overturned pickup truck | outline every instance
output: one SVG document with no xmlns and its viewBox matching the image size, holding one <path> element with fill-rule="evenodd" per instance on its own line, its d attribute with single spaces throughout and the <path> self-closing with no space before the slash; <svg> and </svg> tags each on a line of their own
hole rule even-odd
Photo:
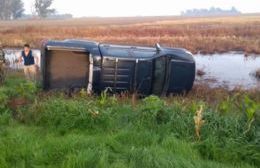
<svg viewBox="0 0 260 168">
<path fill-rule="evenodd" d="M 113 93 L 128 92 L 132 93 L 136 92 L 143 95 L 148 95 L 152 94 L 159 95 L 167 95 L 171 93 L 177 93 L 186 92 L 192 89 L 195 76 L 195 62 L 191 53 L 184 49 L 170 48 L 162 48 L 158 43 L 154 48 L 146 47 L 129 46 L 106 44 L 82 40 L 67 40 L 63 41 L 49 41 L 44 44 L 42 50 L 41 64 L 43 81 L 43 86 L 45 90 L 54 89 L 86 88 L 89 93 L 99 93 L 110 87 Z"/>
</svg>

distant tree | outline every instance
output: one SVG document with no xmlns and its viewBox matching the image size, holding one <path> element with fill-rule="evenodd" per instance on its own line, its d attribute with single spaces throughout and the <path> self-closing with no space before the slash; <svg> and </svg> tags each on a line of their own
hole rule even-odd
<svg viewBox="0 0 260 168">
<path fill-rule="evenodd" d="M 220 8 L 211 7 L 210 9 L 193 9 L 184 11 L 180 14 L 183 16 L 221 16 L 228 15 L 226 16 L 233 15 L 238 15 L 242 13 L 239 11 L 234 7 L 233 7 L 229 10 L 224 10 Z"/>
<path fill-rule="evenodd" d="M 22 17 L 22 16 L 24 12 L 24 3 L 20 0 L 11 0 L 12 4 L 11 11 L 13 19 L 16 19 Z"/>
<path fill-rule="evenodd" d="M 51 14 L 55 13 L 55 9 L 50 8 L 53 2 L 53 0 L 35 0 L 34 7 L 35 7 L 35 11 L 38 16 L 42 18 L 44 18 Z"/>
<path fill-rule="evenodd" d="M 0 0 L 0 19 L 3 20 L 4 18 L 5 13 L 4 15 L 5 12 L 4 11 L 6 3 L 5 4 L 5 0 Z"/>
<path fill-rule="evenodd" d="M 5 20 L 16 19 L 22 16 L 24 11 L 24 2 L 23 4 L 22 0 L 0 0 L 0 18 L 1 20 Z"/>
</svg>

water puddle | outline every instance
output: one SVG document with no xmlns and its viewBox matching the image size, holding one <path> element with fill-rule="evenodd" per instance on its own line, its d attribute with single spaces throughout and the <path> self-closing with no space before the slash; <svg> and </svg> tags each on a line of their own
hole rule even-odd
<svg viewBox="0 0 260 168">
<path fill-rule="evenodd" d="M 256 88 L 260 88 L 260 81 L 255 78 L 253 74 L 260 68 L 260 56 L 252 56 L 246 57 L 241 53 L 235 53 L 229 52 L 231 53 L 208 55 L 201 55 L 199 54 L 195 55 L 196 65 L 197 69 L 203 73 L 201 75 L 197 75 L 196 79 L 196 83 L 206 83 L 213 87 L 220 87 L 224 86 L 230 89 L 232 89 L 239 86 L 245 89 Z M 3 49 L 6 54 L 6 58 L 9 62 L 9 66 L 13 69 L 22 69 L 23 65 L 16 63 L 18 62 L 18 58 L 21 52 L 21 49 Z M 40 58 L 40 50 L 33 50 L 34 55 Z"/>
<path fill-rule="evenodd" d="M 253 88 L 260 88 L 260 82 L 254 75 L 257 70 L 260 69 L 260 56 L 252 56 L 246 57 L 242 54 L 238 53 L 234 53 L 229 53 L 222 54 L 206 55 L 195 55 L 197 70 L 204 72 L 205 74 L 201 76 L 196 76 L 196 82 L 201 82 L 205 81 L 213 87 L 224 86 L 228 87 L 228 88 L 232 89 L 236 87 L 242 87 L 246 89 Z"/>
</svg>

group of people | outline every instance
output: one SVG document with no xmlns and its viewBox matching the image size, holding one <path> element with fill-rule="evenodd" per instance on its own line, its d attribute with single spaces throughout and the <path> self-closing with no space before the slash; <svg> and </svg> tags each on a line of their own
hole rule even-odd
<svg viewBox="0 0 260 168">
<path fill-rule="evenodd" d="M 39 63 L 39 59 L 38 57 L 34 55 L 33 51 L 31 49 L 29 44 L 25 44 L 24 47 L 23 51 L 19 53 L 18 63 L 23 63 L 25 78 L 30 81 L 36 81 L 37 77 L 38 67 Z M 3 52 L 3 47 L 0 42 L 0 84 L 3 83 L 5 76 L 5 72 L 4 68 L 5 64 L 5 59 L 6 61 L 4 50 Z"/>
</svg>

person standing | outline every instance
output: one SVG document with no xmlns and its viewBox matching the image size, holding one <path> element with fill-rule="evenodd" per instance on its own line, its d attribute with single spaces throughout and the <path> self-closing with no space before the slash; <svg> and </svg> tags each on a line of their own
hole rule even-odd
<svg viewBox="0 0 260 168">
<path fill-rule="evenodd" d="M 4 66 L 5 62 L 5 54 L 2 47 L 2 45 L 0 42 L 0 85 L 2 85 L 5 79 L 5 68 L 4 70 L 5 66 L 4 68 L 5 64 Z"/>
<path fill-rule="evenodd" d="M 38 66 L 38 57 L 36 56 L 34 56 L 29 44 L 25 44 L 24 46 L 24 50 L 22 51 L 20 56 L 19 59 L 19 63 L 22 63 L 23 60 L 24 66 L 24 72 L 26 79 L 30 81 L 34 81 L 35 83 L 36 79 Z"/>
</svg>

